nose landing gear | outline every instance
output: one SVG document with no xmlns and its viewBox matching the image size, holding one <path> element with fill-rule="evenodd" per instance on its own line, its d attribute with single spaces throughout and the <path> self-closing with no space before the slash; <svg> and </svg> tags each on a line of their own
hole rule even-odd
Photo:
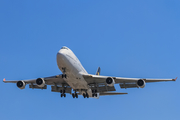
<svg viewBox="0 0 180 120">
<path fill-rule="evenodd" d="M 62 74 L 62 78 L 67 78 L 66 75 L 67 74 Z"/>
<path fill-rule="evenodd" d="M 62 77 L 63 78 L 67 78 L 66 73 L 66 68 L 64 67 L 62 67 L 63 72 Z"/>
</svg>

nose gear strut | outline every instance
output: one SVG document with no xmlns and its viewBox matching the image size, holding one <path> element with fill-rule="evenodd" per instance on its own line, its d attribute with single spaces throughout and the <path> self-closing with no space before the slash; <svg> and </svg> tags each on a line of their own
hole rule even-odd
<svg viewBox="0 0 180 120">
<path fill-rule="evenodd" d="M 64 67 L 62 67 L 63 72 L 62 77 L 63 78 L 67 78 L 66 73 L 66 68 Z"/>
</svg>

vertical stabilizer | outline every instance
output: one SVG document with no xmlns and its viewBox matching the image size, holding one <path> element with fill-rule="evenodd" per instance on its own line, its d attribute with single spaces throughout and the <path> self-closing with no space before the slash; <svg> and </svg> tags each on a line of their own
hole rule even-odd
<svg viewBox="0 0 180 120">
<path fill-rule="evenodd" d="M 99 66 L 96 73 L 96 75 L 100 75 L 100 70 L 101 70 Z"/>
</svg>

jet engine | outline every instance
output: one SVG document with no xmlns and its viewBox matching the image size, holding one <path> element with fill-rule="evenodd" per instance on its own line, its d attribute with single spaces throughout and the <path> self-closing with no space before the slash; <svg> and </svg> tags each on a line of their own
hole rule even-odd
<svg viewBox="0 0 180 120">
<path fill-rule="evenodd" d="M 113 78 L 112 77 L 108 77 L 106 80 L 107 85 L 110 86 L 114 86 L 115 82 Z"/>
<path fill-rule="evenodd" d="M 45 82 L 43 78 L 37 78 L 36 81 L 36 85 L 37 83 L 38 87 L 44 87 L 45 86 Z"/>
<path fill-rule="evenodd" d="M 146 84 L 144 80 L 141 79 L 137 81 L 137 86 L 141 88 L 144 88 Z"/>
<path fill-rule="evenodd" d="M 17 85 L 18 88 L 23 89 L 24 89 L 26 85 L 24 81 L 18 81 L 16 85 Z"/>
</svg>

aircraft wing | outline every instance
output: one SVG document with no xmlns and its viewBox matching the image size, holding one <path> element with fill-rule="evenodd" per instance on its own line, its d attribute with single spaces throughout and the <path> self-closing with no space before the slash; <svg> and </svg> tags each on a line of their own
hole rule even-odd
<svg viewBox="0 0 180 120">
<path fill-rule="evenodd" d="M 24 80 L 8 81 L 7 82 L 4 78 L 3 82 L 6 83 L 17 83 L 18 81 L 22 81 L 25 83 L 25 87 L 28 83 L 29 84 L 29 88 L 36 89 L 47 89 L 47 85 L 51 85 L 51 91 L 54 92 L 59 92 L 64 89 L 66 90 L 66 93 L 71 93 L 72 88 L 66 83 L 62 77 L 62 75 L 55 75 L 57 76 L 45 77 L 43 78 L 45 82 L 45 86 L 44 87 L 40 87 L 36 84 L 36 80 L 38 79 Z"/>
<path fill-rule="evenodd" d="M 115 77 L 110 77 L 112 78 L 114 79 L 115 83 L 116 84 L 120 84 L 121 88 L 130 88 L 134 87 L 138 87 L 136 84 L 137 81 L 139 80 L 143 80 L 147 83 L 151 82 L 155 82 L 170 81 L 176 81 L 177 78 L 173 79 L 155 79 L 139 78 L 131 78 Z M 104 84 L 106 83 L 106 79 L 109 78 L 110 76 L 93 75 L 89 74 L 84 74 L 83 76 L 85 80 L 86 80 L 88 84 Z M 127 85 L 128 87 L 125 87 L 125 86 L 126 83 Z M 122 86 L 124 85 L 124 87 Z"/>
<path fill-rule="evenodd" d="M 63 80 L 61 75 L 55 75 L 57 76 L 45 77 L 43 78 L 44 80 L 47 85 L 52 85 L 56 84 L 59 85 L 64 84 L 68 84 Z M 36 79 L 32 79 L 28 80 L 21 80 L 23 81 L 27 84 L 36 84 Z M 6 83 L 17 83 L 18 81 L 22 81 L 20 80 L 6 81 L 4 78 L 3 82 Z"/>
<path fill-rule="evenodd" d="M 23 80 L 26 84 L 35 83 L 36 81 L 36 79 L 32 79 L 28 80 Z M 6 83 L 17 83 L 19 81 L 21 80 L 16 80 L 8 81 L 10 80 L 6 81 L 4 78 L 3 82 Z"/>
</svg>

